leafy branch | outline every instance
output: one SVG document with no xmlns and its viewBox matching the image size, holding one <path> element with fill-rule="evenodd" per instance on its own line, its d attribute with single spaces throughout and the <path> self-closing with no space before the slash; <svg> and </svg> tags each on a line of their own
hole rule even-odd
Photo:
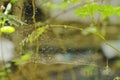
<svg viewBox="0 0 120 80">
<path fill-rule="evenodd" d="M 97 28 L 98 27 L 93 26 L 85 28 L 85 29 L 73 26 L 63 25 L 55 25 L 49 24 L 51 25 L 47 25 L 39 28 L 34 31 L 29 35 L 27 36 L 29 37 L 27 37 L 19 44 L 23 46 L 24 44 L 29 42 L 32 43 L 34 41 L 48 29 L 51 28 L 57 28 L 62 27 L 60 28 L 68 29 L 66 28 L 82 31 L 80 32 L 84 35 L 93 34 L 97 36 L 101 39 L 108 45 L 118 52 L 119 52 L 120 55 L 120 50 L 118 49 L 107 41 L 103 35 L 101 34 Z"/>
<path fill-rule="evenodd" d="M 107 19 L 105 18 L 112 16 L 110 15 L 115 14 L 119 16 L 120 16 L 120 7 L 114 7 L 110 5 L 100 5 L 96 3 L 90 3 L 92 4 L 87 4 L 83 6 L 78 8 L 77 10 L 76 8 L 75 15 L 77 16 L 85 18 L 86 17 L 94 14 L 98 12 L 100 12 L 102 16 L 103 21 L 105 19 Z"/>
<path fill-rule="evenodd" d="M 11 15 L 6 14 L 8 15 L 3 14 L 5 13 L 0 13 L 0 19 L 6 19 L 4 20 L 9 21 L 7 22 L 11 25 L 19 26 L 17 25 L 25 25 L 27 24 L 23 22 L 16 17 L 17 16 Z"/>
</svg>

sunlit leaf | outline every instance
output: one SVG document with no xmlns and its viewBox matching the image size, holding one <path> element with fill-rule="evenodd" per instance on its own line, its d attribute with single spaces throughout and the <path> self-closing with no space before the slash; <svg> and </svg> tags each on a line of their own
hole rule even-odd
<svg viewBox="0 0 120 80">
<path fill-rule="evenodd" d="M 28 53 L 24 55 L 19 58 L 11 60 L 16 64 L 17 65 L 18 65 L 22 64 L 27 61 L 31 59 L 31 54 Z"/>
<path fill-rule="evenodd" d="M 47 7 L 48 7 L 52 9 L 56 9 L 59 8 L 59 5 L 53 4 L 49 2 L 46 3 L 42 6 Z"/>
<path fill-rule="evenodd" d="M 116 14 L 120 17 L 120 7 L 115 7 Z"/>
<path fill-rule="evenodd" d="M 63 9 L 67 7 L 68 3 L 67 2 L 63 2 L 65 3 L 62 3 L 61 8 Z"/>
<path fill-rule="evenodd" d="M 94 14 L 94 13 L 98 12 L 98 5 L 94 3 L 90 4 L 87 4 L 82 7 L 78 7 L 80 8 L 76 9 L 75 14 L 77 16 L 83 17 L 83 18 Z"/>
<path fill-rule="evenodd" d="M 67 0 L 71 3 L 77 3 L 81 1 L 82 0 Z"/>
<path fill-rule="evenodd" d="M 90 3 L 92 4 L 87 4 L 81 7 L 80 7 L 75 10 L 75 15 L 79 17 L 83 17 L 83 18 L 87 17 L 91 15 L 93 15 L 98 12 L 100 12 L 102 14 L 102 18 L 103 20 L 107 18 L 108 17 L 109 17 L 113 14 L 119 15 L 120 17 L 120 8 L 118 7 L 114 7 L 110 5 L 101 5 L 94 3 Z"/>
<path fill-rule="evenodd" d="M 30 42 L 31 43 L 37 39 L 46 29 L 45 25 L 44 27 L 41 27 L 36 30 L 37 31 L 32 32 L 31 36 L 30 34 L 29 37 L 28 36 Z"/>
<path fill-rule="evenodd" d="M 115 12 L 115 8 L 110 5 L 101 5 L 103 6 L 99 6 L 99 8 L 98 8 L 100 13 L 102 14 L 102 19 L 107 19 L 105 18 L 112 16 L 110 15 L 115 14 L 116 10 Z"/>
<path fill-rule="evenodd" d="M 1 28 L 0 29 L 1 32 L 9 34 L 15 32 L 15 28 L 11 26 L 5 26 Z"/>
<path fill-rule="evenodd" d="M 14 4 L 15 3 L 19 0 L 10 0 L 10 2 Z"/>
<path fill-rule="evenodd" d="M 22 56 L 21 59 L 23 61 L 29 60 L 31 57 L 31 55 L 30 54 L 26 54 Z"/>
</svg>

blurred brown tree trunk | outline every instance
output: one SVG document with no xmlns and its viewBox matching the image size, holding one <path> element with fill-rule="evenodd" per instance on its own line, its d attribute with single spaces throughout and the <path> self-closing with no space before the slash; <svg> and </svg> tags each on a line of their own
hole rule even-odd
<svg viewBox="0 0 120 80">
<path fill-rule="evenodd" d="M 26 0 L 18 0 L 17 3 L 16 2 L 13 6 L 13 15 L 14 15 L 18 17 L 18 19 L 22 20 L 23 14 L 24 4 Z"/>
</svg>

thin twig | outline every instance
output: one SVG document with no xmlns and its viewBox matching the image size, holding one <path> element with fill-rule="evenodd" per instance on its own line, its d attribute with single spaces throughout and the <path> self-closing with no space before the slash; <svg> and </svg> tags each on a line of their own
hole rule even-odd
<svg viewBox="0 0 120 80">
<path fill-rule="evenodd" d="M 119 56 L 120 54 L 120 50 L 118 49 L 106 40 L 104 36 L 103 37 L 100 33 L 96 32 L 98 33 L 93 33 L 93 34 L 98 36 L 100 38 L 109 46 L 118 52 Z M 61 25 L 48 25 L 49 27 L 53 27 L 53 28 L 57 27 L 61 27 L 66 28 L 64 27 L 69 28 L 82 31 L 83 30 L 85 30 L 83 28 L 73 27 L 74 26 Z"/>
<path fill-rule="evenodd" d="M 33 24 L 34 24 L 35 31 L 38 28 L 36 27 L 36 19 L 35 19 L 35 15 L 36 15 L 35 0 L 32 0 L 33 14 L 32 18 L 33 18 Z M 34 62 L 34 80 L 37 80 L 37 64 Z M 36 58 L 38 58 L 38 50 L 39 50 L 39 45 L 38 46 L 39 42 L 38 42 L 38 37 L 36 41 L 36 53 L 35 53 Z M 36 61 L 34 60 L 34 61 Z"/>
</svg>

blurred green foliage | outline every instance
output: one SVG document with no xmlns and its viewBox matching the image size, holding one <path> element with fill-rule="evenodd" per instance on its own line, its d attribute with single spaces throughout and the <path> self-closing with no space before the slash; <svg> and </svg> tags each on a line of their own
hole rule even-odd
<svg viewBox="0 0 120 80">
<path fill-rule="evenodd" d="M 120 15 L 120 7 L 114 7 L 110 5 L 102 5 L 95 3 L 89 3 L 91 4 L 87 4 L 81 7 L 81 6 L 75 10 L 75 15 L 81 17 L 86 18 L 84 17 L 90 16 L 98 12 L 101 13 L 102 17 L 103 20 L 109 17 L 114 14 L 118 15 L 119 17 Z"/>
<path fill-rule="evenodd" d="M 31 54 L 29 53 L 27 53 L 23 55 L 19 58 L 17 58 L 11 61 L 15 62 L 16 65 L 20 65 L 30 60 L 31 58 Z"/>
<path fill-rule="evenodd" d="M 10 0 L 11 3 L 15 4 L 18 0 Z"/>
</svg>

